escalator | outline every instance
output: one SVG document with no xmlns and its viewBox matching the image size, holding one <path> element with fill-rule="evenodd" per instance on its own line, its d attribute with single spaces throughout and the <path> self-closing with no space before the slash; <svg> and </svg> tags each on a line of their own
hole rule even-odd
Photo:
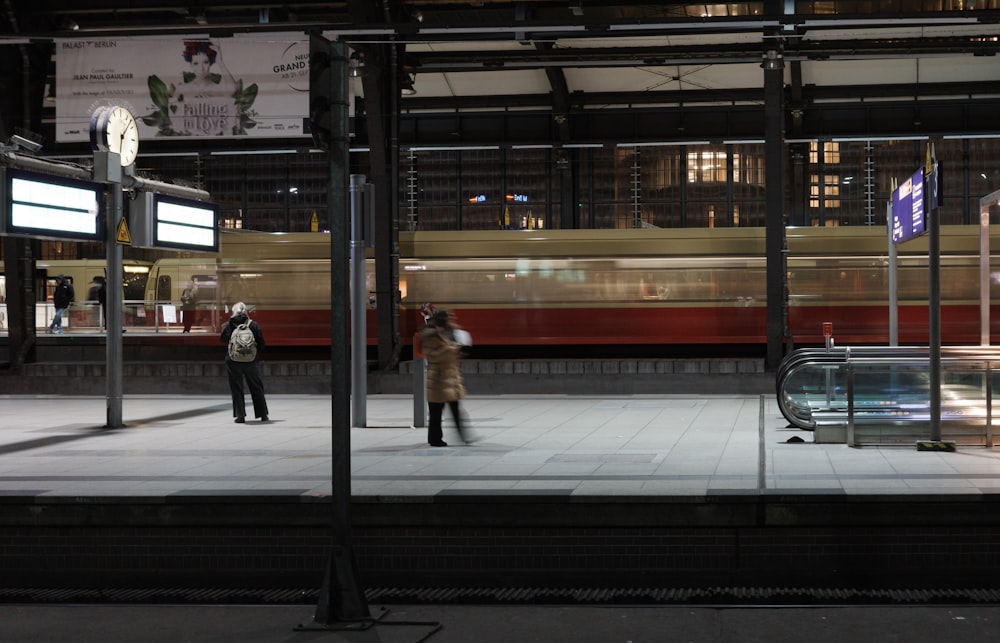
<svg viewBox="0 0 1000 643">
<path fill-rule="evenodd" d="M 778 406 L 790 425 L 805 430 L 814 430 L 825 425 L 847 426 L 857 431 L 856 443 L 912 443 L 912 439 L 927 439 L 930 422 L 929 351 L 927 347 L 840 347 L 832 349 L 803 349 L 789 354 L 779 367 L 776 380 Z M 942 437 L 963 444 L 992 445 L 992 396 L 1000 384 L 1000 347 L 970 347 L 943 347 L 941 351 L 941 417 Z"/>
</svg>

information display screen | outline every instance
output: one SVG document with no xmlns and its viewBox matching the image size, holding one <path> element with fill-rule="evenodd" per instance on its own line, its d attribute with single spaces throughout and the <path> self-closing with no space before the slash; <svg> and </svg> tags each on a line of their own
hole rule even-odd
<svg viewBox="0 0 1000 643">
<path fill-rule="evenodd" d="M 154 245 L 158 247 L 172 247 L 194 249 L 216 252 L 218 248 L 218 233 L 217 229 L 218 207 L 213 204 L 156 194 L 154 198 Z"/>
<path fill-rule="evenodd" d="M 3 168 L 0 185 L 4 210 L 0 233 L 18 236 L 93 241 L 105 241 L 104 220 L 102 216 L 103 185 L 95 182 L 67 178 L 12 168 Z"/>
<path fill-rule="evenodd" d="M 145 247 L 218 252 L 218 206 L 207 202 L 153 193 L 145 193 L 130 204 L 131 225 L 140 246 Z"/>
<path fill-rule="evenodd" d="M 926 232 L 924 204 L 924 180 L 923 169 L 916 171 L 912 176 L 895 190 L 892 195 L 892 242 L 901 243 Z"/>
</svg>

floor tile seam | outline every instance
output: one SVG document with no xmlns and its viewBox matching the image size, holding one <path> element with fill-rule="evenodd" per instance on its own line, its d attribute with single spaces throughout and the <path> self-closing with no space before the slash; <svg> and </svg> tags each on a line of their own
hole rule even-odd
<svg viewBox="0 0 1000 643">
<path fill-rule="evenodd" d="M 403 475 L 393 474 L 355 474 L 352 479 L 360 482 L 383 481 L 429 481 L 433 480 L 481 482 L 488 481 L 544 480 L 621 481 L 651 481 L 728 480 L 753 480 L 757 474 L 751 472 L 714 474 L 695 473 L 683 474 L 646 474 L 624 473 L 591 474 L 557 473 L 527 474 L 473 474 L 462 472 L 435 472 Z M 231 479 L 238 479 L 250 481 L 269 480 L 323 480 L 325 475 L 279 474 L 253 475 L 196 475 L 182 476 L 160 475 L 145 476 L 133 475 L 67 476 L 0 476 L 0 482 L 22 483 L 44 481 L 65 482 L 166 481 L 177 480 L 210 482 Z M 772 474 L 767 477 L 776 482 L 813 481 L 833 481 L 860 482 L 877 480 L 881 482 L 966 482 L 970 484 L 977 479 L 958 475 L 948 478 L 891 477 L 872 475 L 843 476 L 832 474 Z"/>
<path fill-rule="evenodd" d="M 640 435 L 645 431 L 650 429 L 655 430 L 651 425 L 665 413 L 669 409 L 658 409 L 656 413 L 652 414 L 645 426 L 640 429 L 636 430 L 635 434 L 630 439 L 626 441 L 625 446 L 627 448 L 629 444 L 640 439 Z"/>
<path fill-rule="evenodd" d="M 733 464 L 726 456 L 727 452 L 731 452 L 732 443 L 734 436 L 738 429 L 734 422 L 729 427 L 725 442 L 718 451 L 718 453 L 713 470 L 713 474 L 720 474 L 724 468 Z M 758 460 L 758 430 L 753 430 L 752 450 L 748 451 L 744 448 L 739 449 L 736 463 L 742 463 L 746 459 L 751 458 L 754 460 L 753 465 L 755 472 L 755 476 L 759 477 L 761 464 Z M 757 410 L 755 409 L 752 426 L 757 427 L 758 423 L 757 416 Z M 763 463 L 765 476 L 768 470 L 768 466 L 765 455 L 765 462 Z M 754 399 L 753 402 L 759 408 L 759 399 Z M 741 407 L 741 412 L 745 406 L 745 402 Z"/>
</svg>

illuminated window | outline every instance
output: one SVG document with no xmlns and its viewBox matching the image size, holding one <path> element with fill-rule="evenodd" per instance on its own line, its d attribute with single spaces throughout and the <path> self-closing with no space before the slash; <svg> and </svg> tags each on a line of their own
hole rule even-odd
<svg viewBox="0 0 1000 643">
<path fill-rule="evenodd" d="M 824 194 L 826 207 L 831 208 L 840 208 L 840 203 L 839 197 L 840 195 L 840 177 L 837 175 L 830 175 L 828 174 L 824 176 L 825 182 L 825 187 Z"/>
<path fill-rule="evenodd" d="M 841 162 L 840 142 L 823 142 L 822 156 L 817 142 L 811 142 L 809 149 L 809 161 L 811 165 L 816 166 L 823 164 L 823 205 L 827 208 L 840 208 L 840 175 L 837 169 Z M 811 174 L 809 186 L 809 208 L 820 208 L 820 174 Z"/>
<path fill-rule="evenodd" d="M 689 152 L 687 160 L 688 164 L 688 183 L 722 183 L 726 182 L 727 162 L 727 156 L 725 151 L 706 151 Z"/>
</svg>

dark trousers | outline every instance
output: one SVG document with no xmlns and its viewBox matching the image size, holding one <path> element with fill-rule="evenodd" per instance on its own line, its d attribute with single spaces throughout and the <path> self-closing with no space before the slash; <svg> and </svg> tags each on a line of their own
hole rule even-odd
<svg viewBox="0 0 1000 643">
<path fill-rule="evenodd" d="M 428 443 L 434 443 L 443 441 L 442 421 L 443 411 L 445 403 L 435 402 L 429 402 Z M 459 436 L 464 441 L 459 402 L 456 400 L 447 403 L 450 408 Z"/>
<path fill-rule="evenodd" d="M 189 310 L 185 309 L 182 309 L 181 313 L 183 325 L 183 332 L 190 332 L 192 326 L 195 322 L 197 313 L 194 309 Z"/>
<path fill-rule="evenodd" d="M 262 380 L 260 375 L 259 362 L 237 362 L 226 360 L 228 376 L 232 397 L 234 417 L 245 417 L 246 411 L 243 382 L 245 378 L 252 399 L 255 417 L 259 418 L 267 415 L 268 412 Z"/>
</svg>

